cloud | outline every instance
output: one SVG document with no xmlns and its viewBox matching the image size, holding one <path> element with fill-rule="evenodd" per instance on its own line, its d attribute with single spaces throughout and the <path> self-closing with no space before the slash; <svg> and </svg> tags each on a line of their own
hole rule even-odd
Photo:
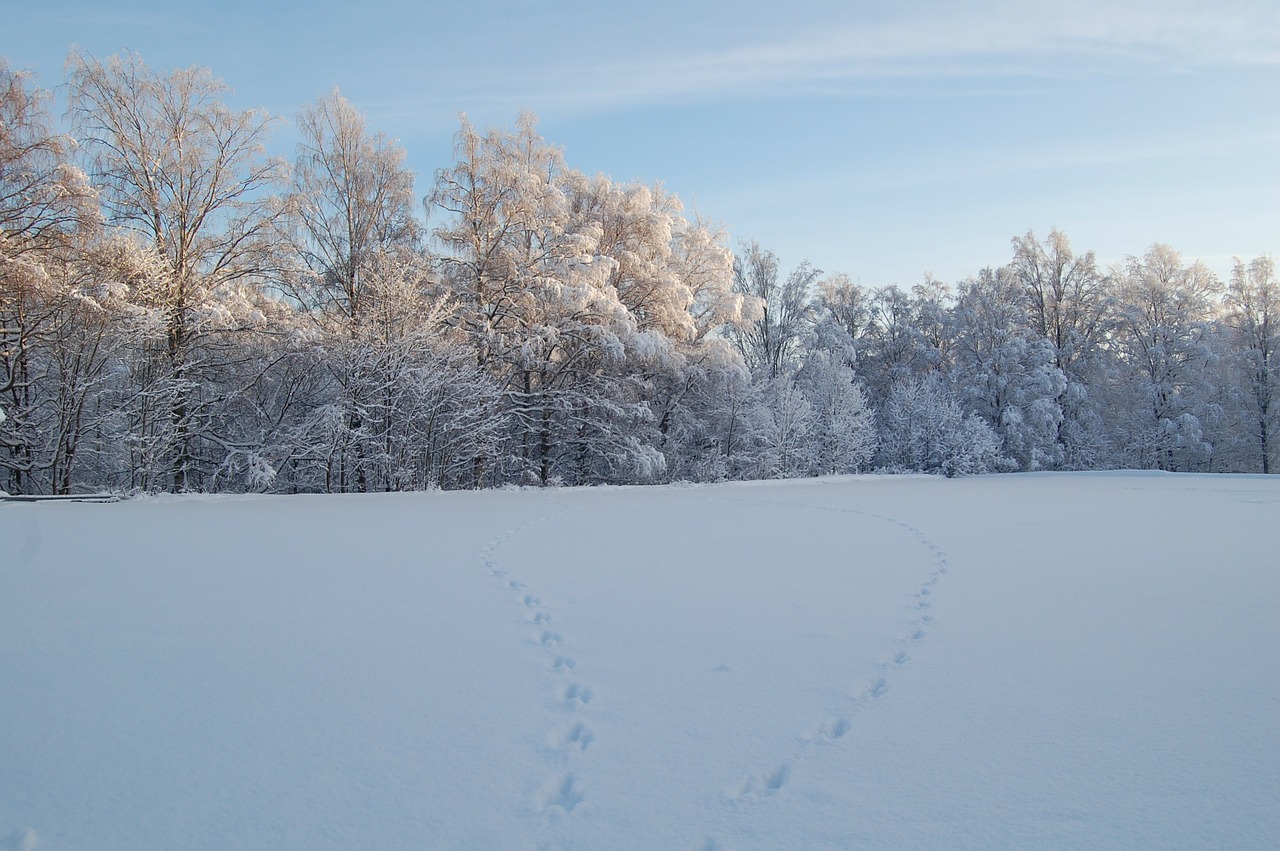
<svg viewBox="0 0 1280 851">
<path fill-rule="evenodd" d="M 747 88 L 764 93 L 841 82 L 1044 74 L 1057 76 L 1151 70 L 1180 71 L 1208 65 L 1280 65 L 1280 8 L 1250 8 L 1247 15 L 1227 4 L 1208 7 L 1186 4 L 1135 5 L 1051 3 L 1036 7 L 1023 3 L 957 11 L 950 6 L 879 22 L 846 24 L 814 30 L 771 41 L 638 68 L 628 89 L 665 95 L 729 93 Z"/>
<path fill-rule="evenodd" d="M 521 63 L 518 58 L 466 69 L 466 75 L 439 88 L 450 93 L 413 104 L 413 108 L 480 103 L 496 110 L 574 111 L 648 104 L 693 103 L 714 99 L 890 93 L 901 88 L 923 91 L 942 84 L 1146 73 L 1181 73 L 1222 66 L 1280 66 L 1280 6 L 1234 0 L 1212 3 L 1142 0 L 1138 2 L 1012 2 L 997 0 L 980 5 L 933 2 L 897 7 L 903 11 L 875 20 L 864 12 L 832 13 L 820 25 L 800 8 L 793 29 L 768 36 L 746 29 L 736 32 L 730 46 L 698 52 L 686 48 L 694 40 L 683 34 L 678 52 L 665 52 L 645 34 L 628 44 L 625 34 L 570 45 L 570 33 L 555 62 Z"/>
</svg>

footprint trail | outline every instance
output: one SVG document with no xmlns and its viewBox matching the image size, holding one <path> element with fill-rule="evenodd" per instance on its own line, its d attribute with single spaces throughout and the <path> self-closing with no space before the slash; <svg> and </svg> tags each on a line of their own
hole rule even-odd
<svg viewBox="0 0 1280 851">
<path fill-rule="evenodd" d="M 862 510 L 786 502 L 769 502 L 773 505 L 854 515 L 873 519 L 901 528 L 930 554 L 931 569 L 912 596 L 911 614 L 896 642 L 896 649 L 878 667 L 878 672 L 847 697 L 845 710 L 840 715 L 810 722 L 799 741 L 791 760 L 784 760 L 773 770 L 741 779 L 728 790 L 727 797 L 733 801 L 751 801 L 766 798 L 782 790 L 791 774 L 790 762 L 809 748 L 820 745 L 829 745 L 845 737 L 853 728 L 857 714 L 866 710 L 889 693 L 895 673 L 908 665 L 911 659 L 910 649 L 926 638 L 928 626 L 933 623 L 932 600 L 936 586 L 948 571 L 949 555 L 920 529 L 896 518 Z M 762 504 L 754 501 L 748 504 Z"/>
<path fill-rule="evenodd" d="M 524 612 L 523 620 L 532 628 L 527 645 L 540 654 L 540 666 L 550 679 L 551 704 L 542 753 L 550 774 L 532 796 L 535 809 L 547 815 L 569 814 L 586 799 L 581 781 L 568 767 L 591 747 L 597 736 L 585 720 L 577 716 L 588 707 L 594 696 L 594 690 L 581 679 L 577 661 L 565 651 L 569 642 L 560 628 L 551 626 L 557 619 L 525 581 L 513 575 L 508 562 L 499 560 L 498 553 L 508 541 L 534 527 L 556 520 L 572 510 L 570 506 L 558 503 L 561 510 L 507 530 L 489 541 L 477 556 L 493 578 L 513 596 L 516 607 Z"/>
</svg>

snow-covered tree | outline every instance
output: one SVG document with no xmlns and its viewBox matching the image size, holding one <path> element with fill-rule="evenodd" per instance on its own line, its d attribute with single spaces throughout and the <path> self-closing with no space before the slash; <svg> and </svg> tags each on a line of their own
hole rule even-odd
<svg viewBox="0 0 1280 851">
<path fill-rule="evenodd" d="M 708 370 L 723 362 L 723 341 L 710 336 L 719 329 L 741 325 L 751 301 L 732 289 L 732 258 L 720 234 L 702 222 L 683 219 L 680 201 L 660 188 L 637 184 L 618 185 L 600 174 L 592 178 L 570 171 L 566 173 L 566 188 L 575 217 L 586 228 L 599 227 L 598 256 L 613 265 L 604 287 L 615 292 L 637 330 L 629 339 L 627 357 L 613 369 L 627 374 L 613 377 L 614 402 L 636 401 L 642 404 L 619 405 L 586 404 L 585 409 L 609 414 L 607 430 L 581 422 L 572 441 L 581 447 L 588 433 L 598 432 L 602 444 L 619 446 L 605 456 L 616 460 L 593 465 L 611 480 L 646 481 L 669 478 L 680 465 L 677 457 L 685 450 L 672 427 L 674 420 L 693 413 L 683 410 L 693 403 Z M 574 479 L 582 480 L 582 462 Z M 588 453 L 574 452 L 583 460 Z"/>
<path fill-rule="evenodd" d="M 941 473 L 949 477 L 989 472 L 1008 468 L 1011 462 L 1000 453 L 1000 438 L 983 419 L 974 414 L 966 415 L 939 375 L 932 375 L 924 378 L 909 378 L 896 382 L 891 388 L 880 417 L 880 464 L 887 469 L 935 473 Z"/>
<path fill-rule="evenodd" d="M 45 93 L 0 61 L 0 485 L 11 491 L 65 493 L 85 486 L 148 490 L 383 490 L 494 485 L 736 479 L 852 472 L 868 465 L 946 473 L 1130 465 L 1180 469 L 1273 471 L 1280 420 L 1275 272 L 1269 257 L 1237 264 L 1224 302 L 1212 274 L 1162 245 L 1104 275 L 1058 231 L 1014 239 L 1012 262 L 951 287 L 927 275 L 919 286 L 864 288 L 839 274 L 825 279 L 806 261 L 785 276 L 775 254 L 749 242 L 735 259 L 721 230 L 685 215 L 680 200 L 657 184 L 625 183 L 572 169 L 527 114 L 512 128 L 479 132 L 463 118 L 452 165 L 437 172 L 421 219 L 404 150 L 376 132 L 336 90 L 301 112 L 293 174 L 264 153 L 270 118 L 225 106 L 226 87 L 203 68 L 157 73 L 132 54 L 100 62 L 76 50 L 68 60 L 68 115 L 80 145 L 56 132 Z"/>
<path fill-rule="evenodd" d="M 297 124 L 301 139 L 292 175 L 293 192 L 290 198 L 291 223 L 295 226 L 294 244 L 303 269 L 289 280 L 291 292 L 304 306 L 337 315 L 349 327 L 357 326 L 367 309 L 366 296 L 371 268 L 382 254 L 417 244 L 420 226 L 414 215 L 415 203 L 413 173 L 404 167 L 406 152 L 380 134 L 369 134 L 363 116 L 336 89 L 299 114 Z"/>
<path fill-rule="evenodd" d="M 1167 245 L 1153 245 L 1142 258 L 1130 257 L 1116 278 L 1121 324 L 1115 341 L 1134 404 L 1127 418 L 1118 423 L 1131 464 L 1169 470 L 1196 469 L 1208 458 L 1213 449 L 1204 439 L 1203 422 L 1208 369 L 1215 357 L 1210 341 L 1219 283 L 1214 275 L 1199 262 L 1185 264 L 1180 254 Z"/>
<path fill-rule="evenodd" d="M 76 286 L 69 280 L 78 268 L 76 256 L 96 224 L 96 212 L 85 175 L 70 163 L 72 140 L 55 132 L 47 107 L 49 94 L 35 86 L 30 74 L 11 71 L 0 59 L 0 482 L 7 491 L 17 493 L 69 486 L 68 441 L 74 445 L 76 435 L 59 429 L 57 412 L 68 413 L 56 403 L 55 381 L 50 374 L 55 359 L 72 371 L 62 375 L 64 388 L 79 385 L 82 377 L 75 373 L 76 360 L 66 360 L 80 333 L 76 320 Z"/>
<path fill-rule="evenodd" d="M 282 165 L 264 157 L 264 142 L 272 122 L 260 110 L 232 111 L 220 100 L 228 89 L 205 68 L 192 68 L 163 75 L 153 71 L 136 54 L 100 61 L 75 51 L 68 59 L 71 112 L 89 159 L 91 178 L 99 193 L 109 224 L 137 239 L 139 248 L 154 255 L 153 270 L 143 306 L 161 319 L 155 368 L 163 370 L 153 388 L 162 401 L 168 422 L 158 454 L 166 469 L 166 486 L 178 491 L 200 487 L 202 476 L 217 459 L 200 457 L 201 443 L 216 456 L 216 408 L 223 395 L 209 386 L 219 367 L 226 335 L 241 327 L 240 317 L 230 317 L 221 302 L 227 291 L 260 278 L 274 266 L 273 224 L 280 207 L 265 192 L 282 177 Z"/>
<path fill-rule="evenodd" d="M 1030 230 L 1024 237 L 1013 239 L 1013 257 L 1008 269 L 1022 290 L 1033 329 L 1053 345 L 1054 363 L 1070 381 L 1088 379 L 1086 368 L 1090 357 L 1106 340 L 1112 324 L 1107 278 L 1098 270 L 1093 251 L 1078 255 L 1072 249 L 1067 236 L 1054 228 L 1042 244 Z"/>
<path fill-rule="evenodd" d="M 1020 469 L 1031 470 L 1056 467 L 1063 462 L 1063 451 L 1058 439 L 1063 418 L 1060 400 L 1066 388 L 1066 378 L 1055 364 L 1052 343 L 1033 332 L 1017 280 L 1007 269 L 988 269 L 961 285 L 952 317 L 953 380 L 964 408 L 984 418 L 1001 438 L 1003 452 L 1016 461 Z"/>
<path fill-rule="evenodd" d="M 810 472 L 819 475 L 858 472 L 866 467 L 874 456 L 877 443 L 874 413 L 868 404 L 851 367 L 831 351 L 817 350 L 810 354 L 796 378 L 797 385 L 808 401 L 812 411 L 808 435 L 811 459 Z"/>
<path fill-rule="evenodd" d="M 842 333 L 831 337 L 843 336 L 853 351 L 848 358 L 850 363 L 856 363 L 868 344 L 865 339 L 871 327 L 873 314 L 872 295 L 869 290 L 853 282 L 844 273 L 827 277 L 818 283 L 817 307 L 819 314 L 819 323 L 827 322 Z"/>
<path fill-rule="evenodd" d="M 814 443 L 811 438 L 814 424 L 814 410 L 806 395 L 787 374 L 762 382 L 762 388 L 769 415 L 764 447 L 767 453 L 768 476 L 793 477 L 808 474 L 815 460 Z"/>
<path fill-rule="evenodd" d="M 891 386 L 912 377 L 921 377 L 936 371 L 941 365 L 941 354 L 923 328 L 928 324 L 921 317 L 921 299 L 895 285 L 891 285 L 873 290 L 869 301 L 870 318 L 858 349 L 857 372 L 876 401 L 882 404 Z"/>
<path fill-rule="evenodd" d="M 49 93 L 37 87 L 29 73 L 10 70 L 0 57 L 0 252 L 6 263 L 12 263 L 22 255 L 64 247 L 70 235 L 97 224 L 92 192 L 84 173 L 71 162 L 72 139 L 55 131 L 48 109 Z"/>
<path fill-rule="evenodd" d="M 455 296 L 457 326 L 467 334 L 478 361 L 502 387 L 513 425 L 504 475 L 523 481 L 646 480 L 663 476 L 662 450 L 672 414 L 688 386 L 680 373 L 702 354 L 702 342 L 717 325 L 738 320 L 746 303 L 728 288 L 728 256 L 705 227 L 680 218 L 678 201 L 653 187 L 616 185 L 604 177 L 588 178 L 565 165 L 561 152 L 541 139 L 531 116 L 523 116 L 514 131 L 492 130 L 482 135 L 464 120 L 455 143 L 456 165 L 437 173 L 431 204 L 445 218 L 433 232 L 441 247 L 444 282 Z"/>
<path fill-rule="evenodd" d="M 1098 402 L 1088 392 L 1102 381 L 1104 351 L 1115 323 L 1111 282 L 1098 268 L 1093 252 L 1075 254 L 1066 235 L 1054 228 L 1043 242 L 1038 241 L 1033 232 L 1012 240 L 1013 256 L 1008 269 L 1021 288 L 1032 331 L 1052 345 L 1053 364 L 1067 380 L 1058 400 L 1063 416 L 1057 437 L 1063 466 L 1077 468 L 1099 464 L 1104 450 Z"/>
<path fill-rule="evenodd" d="M 301 135 L 288 208 L 297 267 L 284 277 L 289 293 L 316 323 L 339 394 L 331 401 L 341 409 L 345 427 L 331 433 L 350 442 L 327 453 L 340 468 L 327 474 L 327 485 L 362 491 L 372 487 L 391 488 L 394 477 L 388 469 L 386 439 L 395 428 L 396 406 L 386 403 L 396 380 L 390 372 L 387 312 L 390 298 L 408 299 L 395 310 L 422 311 L 431 280 L 426 263 L 416 256 L 420 227 L 414 216 L 413 174 L 404 167 L 405 151 L 379 134 L 370 134 L 361 115 L 336 89 L 300 114 L 297 124 Z M 364 418 L 375 409 L 380 410 L 381 424 L 366 424 Z M 381 453 L 381 464 L 371 457 Z"/>
<path fill-rule="evenodd" d="M 732 328 L 729 334 L 752 372 L 771 380 L 794 370 L 802 342 L 812 316 L 813 285 L 822 273 L 805 260 L 784 279 L 780 279 L 780 264 L 775 254 L 752 242 L 744 246 L 734 263 L 734 291 L 754 300 L 758 312 L 755 319 Z"/>
<path fill-rule="evenodd" d="M 1247 410 L 1247 432 L 1252 438 L 1255 459 L 1247 468 L 1269 473 L 1276 469 L 1276 435 L 1280 430 L 1280 282 L 1276 277 L 1274 263 L 1270 257 L 1261 256 L 1246 264 L 1236 259 L 1226 299 L 1226 323 L 1229 329 L 1230 350 L 1240 390 Z"/>
</svg>

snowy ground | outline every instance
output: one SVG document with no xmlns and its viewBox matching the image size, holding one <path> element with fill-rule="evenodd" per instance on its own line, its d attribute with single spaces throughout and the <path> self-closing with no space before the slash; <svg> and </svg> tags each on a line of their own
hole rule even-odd
<svg viewBox="0 0 1280 851">
<path fill-rule="evenodd" d="M 771 848 L 1280 848 L 1280 477 L 1091 474 L 969 478 L 871 477 L 741 485 L 362 496 L 150 498 L 114 504 L 0 504 L 0 848 L 68 849 Z"/>
</svg>

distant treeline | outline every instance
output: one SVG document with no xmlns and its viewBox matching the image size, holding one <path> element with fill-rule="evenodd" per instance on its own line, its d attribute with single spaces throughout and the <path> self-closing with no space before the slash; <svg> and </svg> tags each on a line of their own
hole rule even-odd
<svg viewBox="0 0 1280 851">
<path fill-rule="evenodd" d="M 101 60 L 73 52 L 68 64 L 69 124 L 61 129 L 48 112 L 48 94 L 0 61 L 0 487 L 15 494 L 83 491 L 342 491 L 744 479 L 882 470 L 944 473 L 1129 467 L 1195 471 L 1272 472 L 1280 379 L 1280 292 L 1270 257 L 1237 262 L 1229 283 L 1161 244 L 1106 270 L 1059 232 L 1015 238 L 1009 260 L 960 282 L 866 288 L 802 262 L 786 273 L 775 255 L 754 242 L 732 251 L 715 227 L 685 217 L 679 200 L 656 185 L 621 184 L 573 170 L 524 115 L 514 128 L 480 132 L 463 119 L 451 164 L 435 172 L 427 197 L 419 198 L 403 154 L 335 91 L 295 117 L 299 145 L 292 164 L 266 156 L 271 116 L 226 107 L 224 85 L 203 68 L 158 74 L 133 55 Z"/>
</svg>

